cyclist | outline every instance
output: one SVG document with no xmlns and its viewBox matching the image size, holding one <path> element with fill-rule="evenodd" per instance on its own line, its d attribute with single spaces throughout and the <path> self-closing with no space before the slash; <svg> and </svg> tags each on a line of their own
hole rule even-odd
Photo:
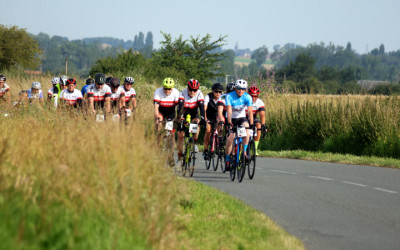
<svg viewBox="0 0 400 250">
<path fill-rule="evenodd" d="M 181 91 L 179 99 L 178 112 L 178 118 L 185 119 L 188 114 L 191 114 L 191 123 L 196 123 L 201 125 L 205 125 L 204 96 L 200 89 L 199 91 L 200 83 L 194 79 L 190 79 L 187 84 L 189 84 L 187 88 Z M 182 158 L 183 144 L 185 133 L 185 128 L 178 127 L 178 139 L 177 143 L 178 159 L 178 165 Z M 199 131 L 193 137 L 197 153 L 198 150 L 196 145 Z M 200 118 L 199 120 L 198 113 L 198 107 L 200 110 Z"/>
<path fill-rule="evenodd" d="M 83 99 L 81 91 L 77 89 L 75 89 L 77 83 L 75 79 L 68 79 L 67 82 L 67 89 L 62 90 L 60 97 L 60 103 L 64 104 L 64 105 L 82 108 L 82 101 Z"/>
<path fill-rule="evenodd" d="M 176 107 L 178 104 L 179 99 L 179 95 L 180 95 L 178 90 L 174 88 L 175 84 L 173 79 L 168 77 L 163 80 L 162 87 L 157 89 L 154 94 L 154 99 L 153 97 L 154 105 L 154 116 L 155 126 L 157 134 L 161 131 L 163 122 L 165 120 L 174 120 L 176 115 Z M 174 129 L 170 132 L 172 133 L 171 140 L 171 147 L 175 149 L 175 131 Z M 174 162 L 173 154 L 169 156 L 169 165 L 174 167 L 175 160 Z"/>
<path fill-rule="evenodd" d="M 248 94 L 252 97 L 253 107 L 253 120 L 255 125 L 255 129 L 261 129 L 261 132 L 266 131 L 265 120 L 265 106 L 263 101 L 259 98 L 260 90 L 255 86 L 251 86 L 248 91 Z M 261 133 L 257 133 L 257 135 L 258 136 L 254 137 L 256 151 L 256 155 L 258 155 L 257 149 L 261 135 Z M 259 114 L 260 120 L 256 119 L 258 113 Z"/>
<path fill-rule="evenodd" d="M 96 110 L 101 110 L 105 111 L 106 115 L 110 113 L 110 104 L 111 90 L 109 86 L 108 85 L 104 85 L 105 83 L 105 75 L 101 73 L 97 73 L 95 76 L 95 83 L 89 86 L 87 92 L 88 99 L 89 109 L 93 114 L 96 114 Z"/>
<path fill-rule="evenodd" d="M 121 94 L 123 91 L 122 87 L 121 89 L 120 86 L 120 81 L 118 78 L 114 78 L 114 76 L 109 82 L 111 89 L 111 97 L 110 95 L 111 103 L 111 112 L 116 115 L 118 114 L 120 117 L 120 111 L 123 105 L 123 99 L 121 98 Z"/>
<path fill-rule="evenodd" d="M 11 99 L 10 88 L 7 84 L 6 81 L 6 77 L 4 75 L 0 74 L 0 101 L 5 101 L 9 106 L 11 103 Z M 6 100 L 5 98 L 6 96 Z"/>
<path fill-rule="evenodd" d="M 207 122 L 206 128 L 204 136 L 204 147 L 203 158 L 208 161 L 208 148 L 212 128 L 211 123 L 216 122 L 217 122 L 218 114 L 218 110 L 217 103 L 223 91 L 223 85 L 220 83 L 214 83 L 212 86 L 212 92 L 206 95 L 204 100 L 205 118 Z"/>
<path fill-rule="evenodd" d="M 41 83 L 39 82 L 33 82 L 31 88 L 32 89 L 27 90 L 27 96 L 31 104 L 37 103 L 42 104 L 44 103 L 43 97 L 43 93 L 41 89 Z"/>
<path fill-rule="evenodd" d="M 89 78 L 86 80 L 86 84 L 83 88 L 82 86 L 81 92 L 84 99 L 85 101 L 87 97 L 87 90 L 90 85 L 94 84 L 94 80 L 92 78 Z"/>
<path fill-rule="evenodd" d="M 113 77 L 110 76 L 106 78 L 105 84 L 111 87 L 110 84 L 110 82 Z"/>
<path fill-rule="evenodd" d="M 224 123 L 225 123 L 226 117 L 226 110 L 225 101 L 227 94 L 228 94 L 233 91 L 235 87 L 235 83 L 228 83 L 226 87 L 226 93 L 221 95 L 217 103 L 218 109 L 218 121 Z"/>
<path fill-rule="evenodd" d="M 226 99 L 227 117 L 228 129 L 233 126 L 240 126 L 249 127 L 250 122 L 250 128 L 254 128 L 253 121 L 253 114 L 252 116 L 253 109 L 253 105 L 251 96 L 246 92 L 247 86 L 247 82 L 242 79 L 238 79 L 235 84 L 235 90 L 227 95 Z M 227 139 L 225 150 L 226 156 L 226 170 L 228 170 L 230 166 L 230 154 L 232 150 L 232 146 L 233 142 L 235 136 L 234 133 L 230 133 Z M 243 143 L 245 153 L 246 152 L 249 140 L 249 132 L 246 128 L 247 136 L 243 138 Z M 247 120 L 246 115 L 246 108 L 247 106 L 249 120 Z"/>
<path fill-rule="evenodd" d="M 132 86 L 134 84 L 134 80 L 132 77 L 128 76 L 129 77 L 125 77 L 123 86 L 119 86 L 122 90 L 121 94 L 122 102 L 122 110 L 126 111 L 125 112 L 125 115 L 128 116 L 129 112 L 133 111 L 136 107 L 136 93 Z"/>
<path fill-rule="evenodd" d="M 53 99 L 54 89 L 56 86 L 56 85 L 60 83 L 60 79 L 59 77 L 55 77 L 51 80 L 52 84 L 52 87 L 48 90 L 47 94 L 48 96 L 47 101 L 49 102 Z"/>
</svg>

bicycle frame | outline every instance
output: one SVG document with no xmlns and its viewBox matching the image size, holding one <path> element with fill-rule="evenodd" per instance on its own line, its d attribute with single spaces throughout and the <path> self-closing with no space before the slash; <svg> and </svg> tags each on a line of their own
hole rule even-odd
<svg viewBox="0 0 400 250">
<path fill-rule="evenodd" d="M 185 126 L 185 136 L 184 140 L 185 152 L 183 157 L 182 168 L 182 175 L 185 176 L 187 168 L 188 169 L 189 167 L 189 173 L 190 177 L 192 177 L 194 172 L 195 161 L 196 157 L 195 156 L 194 143 L 193 134 L 197 134 L 198 124 L 195 124 L 191 123 L 191 116 L 187 114 L 186 122 L 182 121 L 181 123 L 181 127 Z M 192 162 L 193 165 L 191 167 L 189 166 Z"/>
</svg>

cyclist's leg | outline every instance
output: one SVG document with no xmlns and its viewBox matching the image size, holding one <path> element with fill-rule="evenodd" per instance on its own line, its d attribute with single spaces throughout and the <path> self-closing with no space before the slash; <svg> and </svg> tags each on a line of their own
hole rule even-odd
<svg viewBox="0 0 400 250">
<path fill-rule="evenodd" d="M 257 129 L 257 136 L 254 137 L 255 144 L 256 154 L 258 154 L 257 151 L 258 145 L 260 140 L 261 134 L 261 122 L 257 119 L 254 120 L 255 125 L 255 129 Z"/>
<path fill-rule="evenodd" d="M 249 131 L 250 130 L 246 129 L 247 136 L 243 138 L 243 141 L 244 151 L 248 150 L 247 149 L 247 148 L 249 141 L 249 135 L 250 137 Z M 241 119 L 241 126 L 245 127 L 249 127 L 249 124 L 246 118 L 242 118 L 244 119 Z"/>
<path fill-rule="evenodd" d="M 207 122 L 206 127 L 206 129 L 204 135 L 204 145 L 203 143 L 204 147 L 204 151 L 208 150 L 208 148 L 210 140 L 210 136 L 212 131 L 211 132 L 212 128 L 210 123 L 209 125 Z"/>
<path fill-rule="evenodd" d="M 179 131 L 177 132 L 178 136 L 177 147 L 178 154 L 178 158 L 181 159 L 182 155 L 183 148 L 183 144 L 185 133 L 184 131 Z"/>
</svg>

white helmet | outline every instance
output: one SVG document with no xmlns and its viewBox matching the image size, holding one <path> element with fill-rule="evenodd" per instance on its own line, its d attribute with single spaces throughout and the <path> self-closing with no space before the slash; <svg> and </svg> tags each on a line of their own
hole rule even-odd
<svg viewBox="0 0 400 250">
<path fill-rule="evenodd" d="M 33 82 L 32 85 L 32 89 L 36 89 L 40 90 L 41 88 L 41 83 L 39 82 Z"/>
<path fill-rule="evenodd" d="M 60 78 L 56 77 L 54 77 L 51 81 L 53 85 L 55 85 L 59 83 L 60 82 Z"/>
<path fill-rule="evenodd" d="M 240 88 L 247 89 L 248 86 L 247 81 L 243 80 L 244 79 L 241 79 L 237 80 L 235 84 L 235 88 L 239 88 L 238 87 Z"/>
<path fill-rule="evenodd" d="M 64 75 L 63 74 L 60 78 L 60 81 L 61 85 L 67 85 L 67 83 L 68 77 Z"/>
</svg>

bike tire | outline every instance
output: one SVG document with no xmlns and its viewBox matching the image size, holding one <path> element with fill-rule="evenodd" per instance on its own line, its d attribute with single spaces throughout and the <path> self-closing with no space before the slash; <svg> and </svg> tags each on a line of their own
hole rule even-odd
<svg viewBox="0 0 400 250">
<path fill-rule="evenodd" d="M 216 158 L 217 147 L 218 145 L 218 137 L 214 135 L 214 139 L 212 144 L 214 148 L 214 149 L 212 152 L 210 149 L 210 157 L 212 161 L 213 169 L 215 172 L 218 168 L 218 155 L 216 160 L 215 158 Z"/>
<path fill-rule="evenodd" d="M 230 178 L 232 182 L 235 180 L 236 168 L 236 156 L 231 154 L 230 157 L 230 164 L 231 162 L 230 169 Z"/>
<path fill-rule="evenodd" d="M 182 176 L 186 176 L 186 173 L 188 169 L 188 163 L 189 165 L 187 158 L 187 154 L 188 146 L 186 142 L 185 144 L 185 148 L 182 161 Z"/>
<path fill-rule="evenodd" d="M 245 175 L 246 165 L 245 151 L 244 151 L 242 142 L 241 144 L 240 142 L 239 148 L 242 148 L 240 151 L 240 155 L 239 166 L 237 169 L 237 174 L 239 183 L 240 182 L 242 182 Z"/>
<path fill-rule="evenodd" d="M 252 180 L 254 176 L 256 165 L 256 151 L 255 144 L 254 140 L 251 140 L 248 147 L 248 154 L 250 158 L 250 160 L 251 161 L 247 162 L 248 175 L 250 180 Z"/>
<path fill-rule="evenodd" d="M 219 140 L 220 144 L 219 142 L 218 149 L 218 157 L 220 161 L 220 164 L 222 173 L 225 173 L 226 172 L 225 165 L 225 159 L 226 161 L 225 154 L 225 146 L 222 141 L 223 140 Z"/>
<path fill-rule="evenodd" d="M 194 171 L 196 156 L 195 145 L 193 140 L 192 139 L 189 143 L 190 156 L 189 161 L 188 167 L 189 171 L 189 176 L 192 177 L 194 173 Z"/>
</svg>

